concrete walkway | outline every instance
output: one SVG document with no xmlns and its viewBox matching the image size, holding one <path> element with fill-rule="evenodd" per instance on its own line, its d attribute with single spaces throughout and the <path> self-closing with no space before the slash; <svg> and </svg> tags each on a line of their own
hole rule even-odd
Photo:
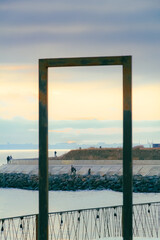
<svg viewBox="0 0 160 240">
<path fill-rule="evenodd" d="M 117 174 L 118 175 L 122 175 L 123 170 L 122 165 L 122 161 L 120 160 L 50 160 L 49 163 L 49 174 L 59 174 L 70 173 L 71 165 L 73 165 L 76 169 L 78 174 L 84 175 L 88 173 L 88 169 L 90 168 L 91 170 L 91 174 L 94 175 L 102 175 L 106 174 L 111 175 Z M 19 160 L 12 160 L 12 164 L 7 164 L 0 166 L 0 173 L 18 173 L 33 174 L 37 175 L 38 173 L 38 160 L 36 159 L 23 159 Z M 156 175 L 159 176 L 160 174 L 160 160 L 134 160 L 133 163 L 133 174 L 135 175 L 139 174 L 143 176 L 152 176 Z"/>
</svg>

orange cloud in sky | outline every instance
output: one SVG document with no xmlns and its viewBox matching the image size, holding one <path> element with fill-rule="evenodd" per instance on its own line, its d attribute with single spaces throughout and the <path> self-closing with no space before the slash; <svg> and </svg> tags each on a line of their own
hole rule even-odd
<svg viewBox="0 0 160 240">
<path fill-rule="evenodd" d="M 71 131 L 71 128 L 65 128 L 67 129 L 57 130 L 52 130 L 52 129 L 48 131 L 50 132 L 63 133 L 67 133 Z"/>
<path fill-rule="evenodd" d="M 72 143 L 76 143 L 76 141 L 69 140 L 69 141 L 66 142 L 70 144 Z"/>
</svg>

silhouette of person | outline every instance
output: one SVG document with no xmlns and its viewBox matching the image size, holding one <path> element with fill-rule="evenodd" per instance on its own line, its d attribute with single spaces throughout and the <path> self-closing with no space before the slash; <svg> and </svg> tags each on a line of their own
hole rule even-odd
<svg viewBox="0 0 160 240">
<path fill-rule="evenodd" d="M 7 164 L 9 164 L 12 158 L 12 156 L 7 156 Z"/>
<path fill-rule="evenodd" d="M 91 168 L 89 168 L 88 171 L 88 175 L 91 175 Z"/>
<path fill-rule="evenodd" d="M 75 166 L 74 168 L 72 164 L 71 167 L 71 174 L 76 174 L 76 169 Z"/>
</svg>

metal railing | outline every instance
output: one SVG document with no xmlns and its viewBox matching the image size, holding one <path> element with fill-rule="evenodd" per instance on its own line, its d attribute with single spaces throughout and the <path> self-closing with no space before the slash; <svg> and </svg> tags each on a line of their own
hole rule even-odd
<svg viewBox="0 0 160 240">
<path fill-rule="evenodd" d="M 113 207 L 106 207 L 86 209 L 77 210 L 60 212 L 54 212 L 49 214 L 49 239 L 60 240 L 83 240 L 96 239 L 108 237 L 122 237 L 122 206 L 117 206 Z M 160 202 L 155 202 L 153 203 L 137 204 L 133 205 L 133 237 L 151 237 L 160 238 Z M 11 218 L 0 219 L 0 228 L 1 226 L 0 239 L 3 240 L 38 240 L 38 215 L 26 215 L 28 216 L 23 216 Z"/>
</svg>

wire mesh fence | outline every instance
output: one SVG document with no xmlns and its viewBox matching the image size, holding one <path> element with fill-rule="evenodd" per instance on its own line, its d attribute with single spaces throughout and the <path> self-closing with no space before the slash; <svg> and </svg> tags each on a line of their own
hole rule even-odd
<svg viewBox="0 0 160 240">
<path fill-rule="evenodd" d="M 49 214 L 49 240 L 85 240 L 105 238 L 114 237 L 122 237 L 122 206 L 117 206 L 113 207 L 107 207 L 77 210 L 61 212 L 55 212 Z M 133 237 L 160 238 L 160 203 L 149 203 L 145 204 L 137 204 L 133 206 Z M 38 215 L 29 215 L 27 216 L 23 216 L 12 218 L 0 219 L 0 224 L 1 228 L 0 237 L 1 240 L 38 240 Z"/>
<path fill-rule="evenodd" d="M 19 217 L 2 219 L 0 220 L 1 224 L 1 228 L 0 237 L 1 240 L 21 240 L 19 239 L 26 240 L 31 240 L 36 239 L 37 232 L 38 232 L 36 228 L 37 224 L 36 223 L 37 215 L 30 215 L 26 216 L 23 216 Z"/>
</svg>

